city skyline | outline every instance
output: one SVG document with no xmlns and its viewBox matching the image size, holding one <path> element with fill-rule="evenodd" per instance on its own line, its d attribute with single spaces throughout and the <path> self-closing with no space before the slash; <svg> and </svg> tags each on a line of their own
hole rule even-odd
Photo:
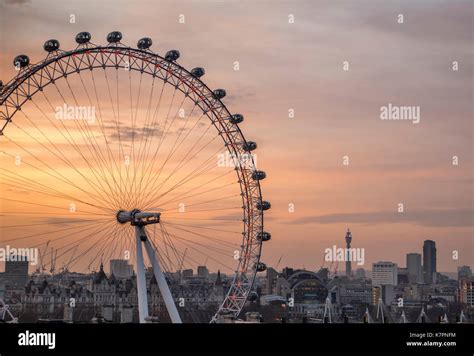
<svg viewBox="0 0 474 356">
<path fill-rule="evenodd" d="M 372 271 L 368 267 L 380 262 L 392 262 L 382 256 L 376 261 L 369 265 L 356 263 L 356 268 L 350 267 L 349 274 L 347 272 L 347 267 L 354 261 L 350 260 L 351 254 L 347 249 L 350 249 L 350 243 L 343 254 L 344 259 L 340 261 L 338 260 L 323 263 L 319 268 L 314 270 L 316 272 L 324 268 L 328 269 L 329 273 L 344 275 L 350 278 L 354 278 L 358 269 L 366 271 Z M 405 264 L 395 263 L 400 267 L 407 269 L 410 274 L 410 259 L 413 269 L 418 262 L 420 268 L 421 280 L 426 283 L 424 275 L 427 268 L 423 260 L 431 261 L 432 256 L 425 256 L 423 252 L 425 244 L 437 241 L 425 240 L 420 253 L 413 251 L 406 251 L 404 255 L 405 257 Z M 130 268 L 135 273 L 132 259 L 112 258 L 107 261 L 100 259 L 97 263 L 97 269 L 92 269 L 87 272 L 93 273 L 104 266 L 104 262 L 108 262 L 105 266 L 104 270 L 108 270 L 111 274 L 113 269 L 110 267 L 114 261 L 123 268 Z M 455 270 L 445 271 L 441 271 L 437 269 L 437 250 L 434 246 L 434 269 L 431 273 L 457 273 L 461 267 L 472 267 L 472 265 L 463 264 L 459 264 Z M 41 268 L 41 264 L 37 263 L 33 265 L 28 261 L 28 273 L 33 274 L 36 268 L 36 274 L 43 274 L 47 275 L 49 273 L 39 273 L 37 270 Z M 208 265 L 202 264 L 192 268 L 183 268 L 180 270 L 169 270 L 169 274 L 186 270 L 198 271 L 201 266 L 207 269 Z M 13 261 L 27 261 L 28 255 L 15 254 Z M 81 272 L 67 269 L 67 266 L 63 266 L 59 272 L 56 269 L 54 272 L 59 273 L 67 271 L 70 272 Z M 282 269 L 287 268 L 293 268 L 296 266 L 281 264 L 280 260 L 277 266 L 280 265 Z M 220 269 L 214 270 L 207 270 L 211 273 L 217 273 Z M 46 263 L 45 262 L 43 266 L 47 272 Z M 275 268 L 271 265 L 268 265 L 269 268 Z M 307 270 L 304 266 L 301 270 Z M 346 235 L 351 234 L 349 230 Z M 5 259 L 0 262 L 5 263 Z M 428 279 L 431 280 L 432 276 Z"/>
</svg>

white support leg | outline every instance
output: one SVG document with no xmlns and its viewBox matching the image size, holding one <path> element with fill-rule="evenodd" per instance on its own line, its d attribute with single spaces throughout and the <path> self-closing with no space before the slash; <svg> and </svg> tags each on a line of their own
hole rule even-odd
<svg viewBox="0 0 474 356">
<path fill-rule="evenodd" d="M 180 316 L 178 312 L 171 293 L 169 287 L 167 283 L 164 275 L 162 271 L 154 250 L 151 244 L 147 238 L 144 243 L 147 253 L 152 264 L 153 271 L 159 287 L 160 291 L 165 303 L 166 307 L 171 319 L 172 323 L 182 323 Z M 143 235 L 145 235 L 144 227 L 139 227 Z"/>
<path fill-rule="evenodd" d="M 136 226 L 135 230 L 136 234 L 136 259 L 137 281 L 138 302 L 139 312 L 139 319 L 140 323 L 146 323 L 145 318 L 148 317 L 147 289 L 146 282 L 145 274 L 145 270 L 142 247 L 142 239 L 141 241 L 142 232 L 140 228 Z"/>
</svg>

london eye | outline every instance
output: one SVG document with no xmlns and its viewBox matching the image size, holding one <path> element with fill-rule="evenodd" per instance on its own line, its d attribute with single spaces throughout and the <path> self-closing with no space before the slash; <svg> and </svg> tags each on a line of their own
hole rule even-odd
<svg viewBox="0 0 474 356">
<path fill-rule="evenodd" d="M 93 44 L 90 32 L 80 32 L 75 39 L 77 46 L 71 50 L 62 50 L 57 39 L 44 42 L 45 57 L 34 64 L 27 55 L 21 54 L 12 60 L 18 74 L 0 86 L 0 215 L 2 244 L 40 249 L 43 261 L 38 272 L 55 271 L 48 263 L 53 254 L 57 265 L 69 270 L 91 271 L 103 260 L 128 257 L 135 268 L 140 322 L 144 322 L 149 315 L 145 274 L 146 266 L 150 266 L 172 322 L 183 322 L 169 285 L 172 275 L 185 267 L 194 269 L 205 261 L 215 270 L 222 270 L 232 276 L 232 282 L 212 321 L 225 313 L 237 317 L 252 292 L 256 274 L 267 269 L 260 259 L 263 244 L 272 237 L 264 228 L 264 211 L 270 209 L 270 203 L 262 198 L 260 183 L 267 175 L 257 168 L 254 155 L 257 144 L 246 139 L 241 130 L 243 115 L 230 112 L 222 101 L 226 95 L 225 89 L 210 89 L 202 80 L 205 70 L 199 66 L 189 70 L 177 63 L 181 52 L 172 49 L 162 55 L 153 51 L 151 38 L 141 38 L 135 47 L 124 45 L 120 31 L 108 33 L 106 45 Z"/>
</svg>

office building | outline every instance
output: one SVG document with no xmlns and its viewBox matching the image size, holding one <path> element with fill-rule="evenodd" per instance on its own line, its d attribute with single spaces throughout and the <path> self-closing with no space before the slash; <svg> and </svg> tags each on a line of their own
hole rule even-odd
<svg viewBox="0 0 474 356">
<path fill-rule="evenodd" d="M 414 284 L 418 284 L 423 283 L 422 262 L 422 258 L 421 254 L 417 253 L 410 253 L 406 255 L 406 264 L 408 272 L 408 279 L 410 283 Z"/>
<path fill-rule="evenodd" d="M 436 263 L 436 246 L 434 241 L 430 240 L 425 240 L 423 247 L 423 275 L 425 284 L 431 284 L 436 283 L 436 276 L 437 272 Z"/>
<path fill-rule="evenodd" d="M 379 261 L 381 262 L 373 263 L 372 268 L 372 286 L 392 285 L 396 286 L 398 283 L 398 268 L 397 264 L 390 262 L 385 262 Z"/>
</svg>

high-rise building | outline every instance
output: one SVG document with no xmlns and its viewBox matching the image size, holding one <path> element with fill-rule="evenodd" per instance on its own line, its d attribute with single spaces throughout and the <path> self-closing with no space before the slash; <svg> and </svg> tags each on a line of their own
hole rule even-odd
<svg viewBox="0 0 474 356">
<path fill-rule="evenodd" d="M 349 278 L 351 278 L 352 274 L 351 267 L 351 256 L 350 252 L 352 237 L 352 235 L 349 229 L 348 229 L 346 233 L 345 239 L 346 243 L 346 276 Z"/>
<path fill-rule="evenodd" d="M 127 278 L 131 278 L 131 277 L 133 273 L 133 269 L 131 265 L 129 265 L 127 260 L 121 259 L 112 259 L 114 260 L 110 260 L 110 273 L 114 275 L 115 277 L 120 278 L 126 279 Z"/>
<path fill-rule="evenodd" d="M 423 247 L 423 275 L 425 284 L 432 284 L 436 282 L 436 275 L 437 271 L 436 266 L 436 246 L 434 241 L 430 240 L 425 240 Z"/>
<path fill-rule="evenodd" d="M 268 267 L 266 271 L 266 294 L 272 294 L 273 292 L 273 290 L 274 284 L 278 276 L 278 275 L 277 271 L 273 268 L 272 267 Z"/>
<path fill-rule="evenodd" d="M 409 282 L 415 284 L 419 284 L 423 283 L 422 262 L 422 258 L 421 254 L 417 253 L 408 253 L 406 256 L 406 264 L 408 272 L 408 278 Z"/>
<path fill-rule="evenodd" d="M 26 284 L 28 280 L 28 271 L 29 263 L 26 257 L 20 256 L 14 256 L 13 258 L 9 258 L 5 263 L 5 271 L 3 275 L 4 282 L 6 290 L 15 289 L 22 289 Z"/>
<path fill-rule="evenodd" d="M 374 286 L 391 285 L 396 286 L 398 283 L 398 267 L 396 263 L 379 261 L 381 262 L 373 263 L 372 268 L 372 285 Z"/>
</svg>

